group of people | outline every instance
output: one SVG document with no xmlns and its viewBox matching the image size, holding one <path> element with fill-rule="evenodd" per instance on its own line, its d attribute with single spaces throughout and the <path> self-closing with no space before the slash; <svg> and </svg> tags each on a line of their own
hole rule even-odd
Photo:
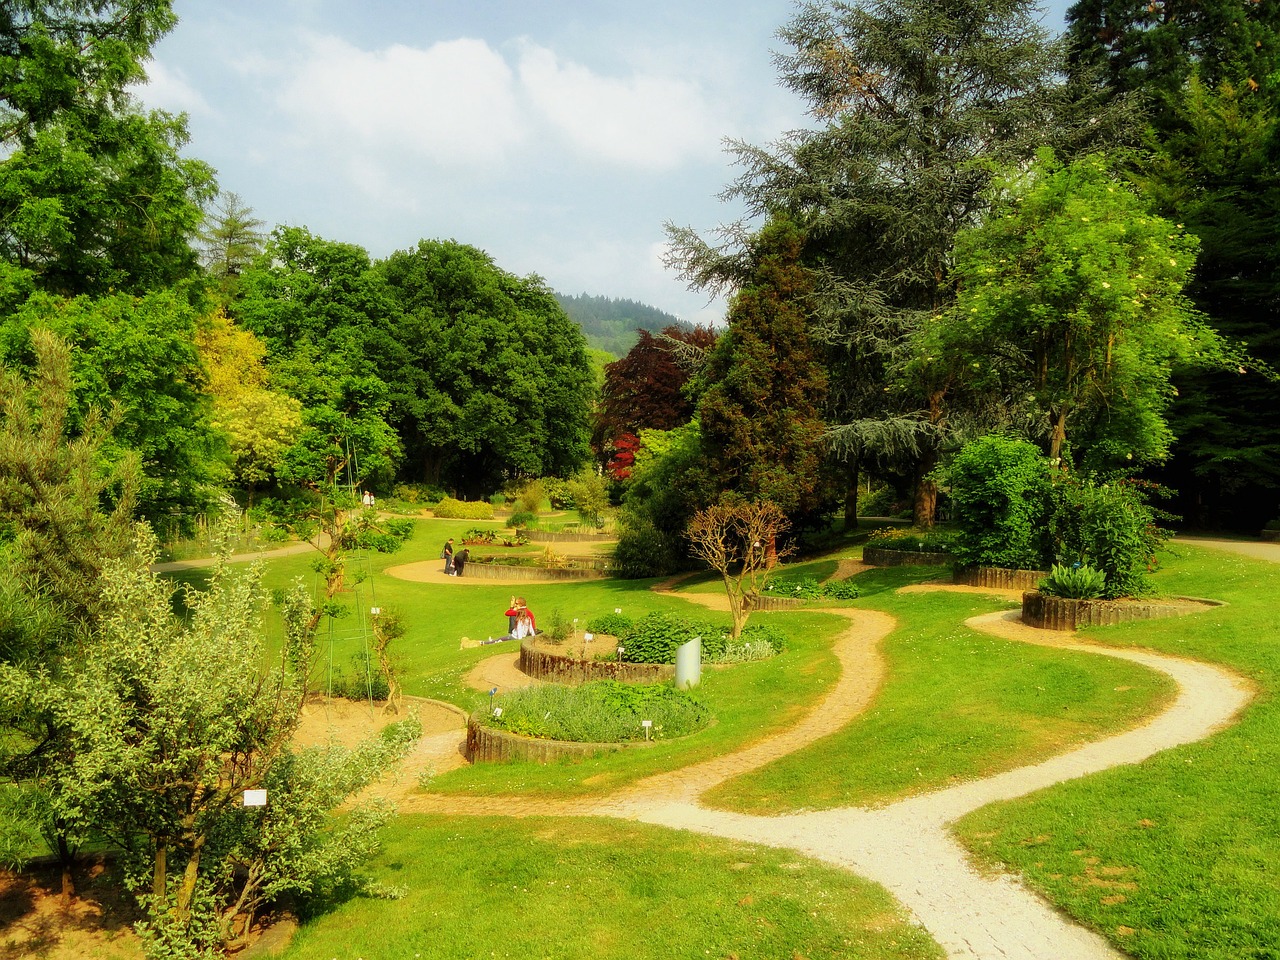
<svg viewBox="0 0 1280 960">
<path fill-rule="evenodd" d="M 376 497 L 370 490 L 364 490 L 362 497 L 362 505 L 367 508 L 374 508 L 376 505 Z"/>
<path fill-rule="evenodd" d="M 444 561 L 444 574 L 452 576 L 461 576 L 469 559 L 469 551 L 466 547 L 455 555 L 453 538 L 449 538 L 442 549 L 441 557 Z"/>
<path fill-rule="evenodd" d="M 524 598 L 513 596 L 508 609 L 505 614 L 508 619 L 508 631 L 506 635 L 498 638 L 492 638 L 481 643 L 496 643 L 512 639 L 521 640 L 536 633 L 536 621 Z M 469 559 L 469 550 L 465 548 L 455 553 L 453 538 L 449 538 L 442 548 L 441 557 L 444 561 L 444 573 L 451 576 L 461 576 Z"/>
</svg>

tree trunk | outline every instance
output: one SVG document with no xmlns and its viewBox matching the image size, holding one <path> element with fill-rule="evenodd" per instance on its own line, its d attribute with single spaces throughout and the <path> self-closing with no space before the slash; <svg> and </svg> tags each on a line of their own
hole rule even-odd
<svg viewBox="0 0 1280 960">
<path fill-rule="evenodd" d="M 73 873 L 75 858 L 67 842 L 65 833 L 59 832 L 56 839 L 57 853 L 61 869 L 61 894 L 64 904 L 69 904 L 75 895 L 75 887 Z"/>
<path fill-rule="evenodd" d="M 158 901 L 164 899 L 167 883 L 167 845 L 165 841 L 157 840 L 154 862 L 152 894 Z"/>
<path fill-rule="evenodd" d="M 175 916 L 178 921 L 185 924 L 190 919 L 190 910 L 196 887 L 202 845 L 202 840 L 197 840 L 183 873 L 183 877 L 178 889 L 175 906 Z"/>
<path fill-rule="evenodd" d="M 937 461 L 937 451 L 928 451 L 922 455 L 917 470 L 913 508 L 913 522 L 919 529 L 931 529 L 935 523 L 937 492 L 937 485 L 930 475 Z"/>
<path fill-rule="evenodd" d="M 855 457 L 849 460 L 847 464 L 846 481 L 846 490 L 844 506 L 844 525 L 846 531 L 855 530 L 858 525 L 858 516 L 857 509 L 859 493 L 860 471 L 860 460 Z"/>
</svg>

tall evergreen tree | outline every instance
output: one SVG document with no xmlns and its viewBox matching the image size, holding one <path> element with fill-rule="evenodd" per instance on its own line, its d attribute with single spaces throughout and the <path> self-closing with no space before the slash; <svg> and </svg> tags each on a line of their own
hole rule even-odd
<svg viewBox="0 0 1280 960">
<path fill-rule="evenodd" d="M 827 412 L 837 449 L 851 466 L 868 457 L 898 462 L 917 477 L 917 520 L 931 523 L 934 503 L 929 475 L 946 431 L 945 397 L 937 390 L 898 378 L 906 337 L 923 319 L 954 301 L 950 248 L 958 231 L 979 218 L 992 163 L 1024 159 L 1046 142 L 1070 154 L 1097 140 L 1117 135 L 1117 110 L 1091 110 L 1087 89 L 1060 83 L 1061 54 L 1039 23 L 1039 11 L 1030 0 L 963 0 L 942 4 L 927 0 L 839 2 L 804 3 L 780 34 L 793 51 L 777 58 L 783 84 L 803 97 L 819 127 L 795 132 L 769 149 L 738 143 L 733 149 L 744 173 L 726 192 L 758 217 L 785 212 L 806 232 L 804 263 L 816 273 L 813 337 L 828 348 L 833 405 Z M 671 229 L 675 261 L 695 286 L 724 290 L 741 283 L 750 262 L 744 239 L 751 231 L 739 224 L 716 250 L 688 229 Z"/>
<path fill-rule="evenodd" d="M 778 218 L 761 231 L 751 250 L 755 265 L 750 282 L 736 293 L 728 311 L 728 331 L 719 338 L 702 374 L 708 385 L 698 407 L 703 454 L 708 472 L 721 489 L 751 502 L 770 501 L 788 516 L 814 513 L 820 508 L 823 425 L 820 415 L 827 378 L 808 341 L 806 309 L 811 288 L 811 275 L 798 263 L 804 238 L 794 224 Z"/>
</svg>

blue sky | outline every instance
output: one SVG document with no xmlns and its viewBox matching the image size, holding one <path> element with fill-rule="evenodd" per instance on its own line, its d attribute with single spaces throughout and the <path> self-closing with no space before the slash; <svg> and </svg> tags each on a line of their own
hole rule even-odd
<svg viewBox="0 0 1280 960">
<path fill-rule="evenodd" d="M 305 226 L 324 238 L 360 244 L 377 258 L 427 239 L 453 239 L 485 249 L 506 271 L 541 275 L 558 291 L 637 299 L 693 321 L 718 320 L 724 307 L 692 291 L 660 265 L 665 221 L 709 231 L 737 214 L 716 196 L 735 174 L 722 147 L 727 137 L 763 144 L 806 122 L 797 100 L 778 86 L 770 54 L 781 47 L 774 35 L 795 8 L 791 0 L 403 0 L 367 0 L 359 5 L 333 0 L 177 0 L 178 27 L 158 45 L 141 98 L 150 106 L 187 112 L 192 136 L 186 152 L 215 166 L 222 189 L 236 192 L 265 223 Z M 1059 30 L 1068 0 L 1049 0 L 1044 22 Z"/>
</svg>

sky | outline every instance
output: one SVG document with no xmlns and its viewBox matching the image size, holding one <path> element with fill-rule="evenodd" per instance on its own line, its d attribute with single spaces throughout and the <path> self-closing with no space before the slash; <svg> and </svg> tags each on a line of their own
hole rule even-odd
<svg viewBox="0 0 1280 960">
<path fill-rule="evenodd" d="M 378 259 L 426 239 L 455 240 L 485 250 L 501 268 L 519 276 L 538 274 L 557 292 L 639 300 L 693 322 L 716 322 L 724 305 L 692 290 L 662 263 L 666 223 L 693 227 L 706 237 L 741 213 L 718 196 L 737 174 L 724 145 L 729 139 L 764 145 L 807 123 L 799 99 L 779 86 L 771 56 L 782 47 L 775 34 L 796 9 L 792 0 L 368 0 L 177 0 L 178 26 L 155 47 L 147 86 L 137 92 L 146 106 L 187 113 L 191 138 L 184 153 L 213 165 L 222 191 L 233 192 L 268 226 L 300 226 L 325 239 L 358 244 Z M 1069 0 L 1046 0 L 1044 23 L 1056 33 Z"/>
</svg>

